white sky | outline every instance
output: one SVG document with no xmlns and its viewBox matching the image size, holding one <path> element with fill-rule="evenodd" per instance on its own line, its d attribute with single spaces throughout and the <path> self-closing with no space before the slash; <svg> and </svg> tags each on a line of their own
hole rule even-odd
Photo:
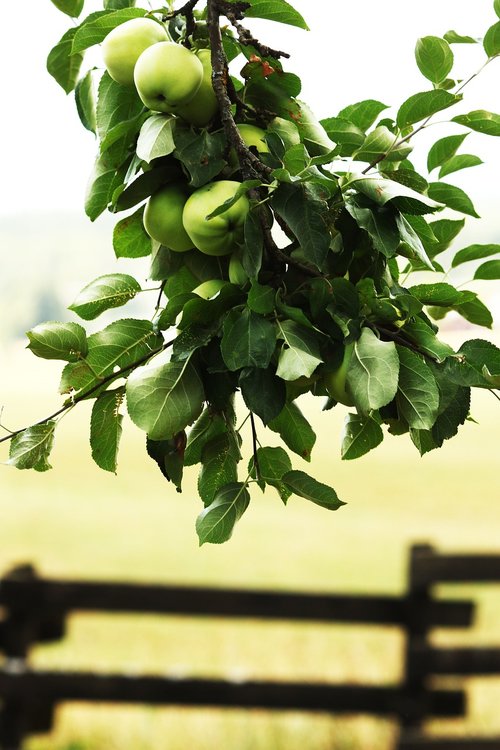
<svg viewBox="0 0 500 750">
<path fill-rule="evenodd" d="M 415 66 L 413 51 L 417 37 L 430 34 L 440 35 L 452 27 L 460 33 L 479 36 L 496 20 L 492 0 L 421 0 L 416 4 L 403 3 L 399 0 L 353 0 L 342 4 L 328 0 L 295 0 L 294 5 L 306 18 L 312 31 L 306 32 L 276 23 L 253 21 L 247 23 L 262 40 L 293 53 L 286 68 L 299 74 L 304 82 L 302 96 L 321 117 L 336 115 L 341 107 L 364 98 L 375 98 L 396 106 L 409 95 L 430 87 Z M 21 22 L 17 3 L 9 3 L 3 8 L 0 32 L 0 67 L 2 79 L 2 116 L 0 120 L 3 175 L 0 205 L 0 219 L 9 215 L 67 211 L 83 214 L 83 197 L 95 150 L 93 138 L 79 123 L 72 95 L 66 96 L 44 69 L 47 53 L 70 24 L 70 20 L 57 10 L 49 0 L 25 0 Z M 489 165 L 470 170 L 470 176 L 457 176 L 455 183 L 466 187 L 464 180 L 471 180 L 471 190 L 489 209 L 493 206 L 492 189 L 480 185 L 488 176 L 491 181 L 500 161 L 499 139 L 473 136 L 467 140 L 467 150 L 475 150 Z M 500 111 L 500 60 L 490 65 L 476 82 L 467 88 L 465 112 L 479 107 Z M 484 52 L 472 45 L 454 46 L 462 74 L 473 72 L 484 58 Z M 86 0 L 86 10 L 91 11 L 103 6 L 95 0 Z M 437 127 L 432 135 L 438 137 Z M 99 52 L 93 59 L 99 61 Z"/>
</svg>

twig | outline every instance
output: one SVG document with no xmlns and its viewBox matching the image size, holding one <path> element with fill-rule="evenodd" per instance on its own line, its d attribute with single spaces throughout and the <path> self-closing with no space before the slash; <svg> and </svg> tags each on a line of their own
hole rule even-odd
<svg viewBox="0 0 500 750">
<path fill-rule="evenodd" d="M 164 343 L 161 347 L 148 353 L 132 363 L 105 377 L 97 384 L 85 392 L 76 396 L 53 413 L 33 424 L 14 431 L 0 439 L 0 443 L 10 440 L 23 432 L 30 427 L 38 426 L 54 419 L 72 408 L 78 403 L 87 398 L 99 390 L 104 386 L 117 379 L 132 369 L 146 362 L 152 357 L 165 350 L 173 344 L 173 340 Z"/>
</svg>

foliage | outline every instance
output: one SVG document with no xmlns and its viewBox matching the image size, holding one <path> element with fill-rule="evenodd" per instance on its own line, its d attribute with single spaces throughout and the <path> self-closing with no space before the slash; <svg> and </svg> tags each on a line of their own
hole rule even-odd
<svg viewBox="0 0 500 750">
<path fill-rule="evenodd" d="M 385 432 L 408 436 L 421 454 L 442 446 L 469 417 L 470 388 L 500 388 L 500 349 L 477 338 L 455 351 L 438 338 L 438 322 L 453 311 L 474 325 L 492 327 L 492 315 L 475 292 L 453 286 L 449 273 L 462 264 L 475 262 L 474 279 L 500 279 L 500 245 L 489 243 L 448 250 L 465 225 L 464 216 L 479 218 L 468 194 L 441 178 L 482 163 L 478 156 L 459 151 L 469 132 L 500 136 L 500 115 L 482 110 L 448 115 L 463 99 L 466 84 L 453 79 L 454 44 L 483 44 L 486 65 L 500 54 L 500 21 L 493 22 L 481 41 L 449 30 L 442 38 L 429 35 L 418 40 L 414 56 L 426 83 L 388 116 L 386 105 L 374 99 L 354 103 L 320 122 L 301 99 L 300 77 L 284 69 L 287 53 L 264 46 L 241 24 L 244 19 L 261 18 L 306 29 L 306 21 L 287 1 L 269 0 L 187 2 L 182 8 L 147 11 L 131 0 L 104 0 L 103 10 L 82 18 L 84 0 L 51 0 L 64 13 L 78 20 L 48 55 L 48 71 L 66 92 L 73 91 L 82 126 L 96 134 L 99 147 L 84 206 L 92 222 L 107 210 L 120 215 L 112 238 L 116 257 L 151 257 L 150 278 L 160 284 L 151 320 L 119 319 L 90 336 L 80 324 L 48 322 L 27 333 L 35 356 L 65 361 L 60 391 L 69 396 L 59 411 L 42 422 L 4 437 L 11 440 L 10 462 L 18 467 L 46 471 L 58 418 L 83 399 L 94 399 L 90 433 L 92 455 L 101 469 L 116 471 L 124 409 L 147 436 L 147 453 L 180 492 L 184 466 L 200 464 L 198 491 L 205 507 L 195 523 L 200 542 L 224 543 L 250 502 L 250 486 L 275 489 L 284 503 L 294 494 L 333 511 L 343 504 L 333 489 L 294 467 L 287 449 L 264 444 L 264 427 L 277 434 L 288 450 L 309 462 L 316 437 L 297 402 L 306 393 L 325 399 L 326 410 L 338 406 L 328 391 L 328 377 L 339 371 L 346 345 L 352 348 L 343 386 L 353 406 L 346 419 L 341 452 L 343 460 L 357 459 L 381 443 Z M 115 82 L 106 71 L 82 70 L 86 50 L 102 42 L 110 31 L 129 20 L 149 16 L 164 24 L 174 42 L 194 50 L 210 47 L 217 114 L 203 127 L 195 127 L 178 114 L 153 112 L 144 106 L 135 89 Z M 194 249 L 181 253 L 150 239 L 143 226 L 144 202 L 164 185 L 178 182 L 191 191 L 222 179 L 242 183 L 237 193 L 209 215 L 211 219 L 233 209 L 245 193 L 251 206 L 230 256 L 211 256 Z M 129 274 L 109 273 L 87 284 L 69 308 L 84 320 L 92 320 L 111 308 L 122 306 L 144 290 Z M 438 115 L 450 117 L 451 134 L 436 141 L 428 151 L 427 175 L 418 174 L 409 158 L 417 135 Z M 236 424 L 235 395 L 248 411 L 252 458 L 242 472 L 242 426 Z M 246 145 L 235 125 L 247 122 L 263 129 L 267 151 Z M 210 278 L 220 280 L 217 293 L 205 300 L 195 291 Z M 244 56 L 239 76 L 228 74 L 228 61 Z"/>
</svg>

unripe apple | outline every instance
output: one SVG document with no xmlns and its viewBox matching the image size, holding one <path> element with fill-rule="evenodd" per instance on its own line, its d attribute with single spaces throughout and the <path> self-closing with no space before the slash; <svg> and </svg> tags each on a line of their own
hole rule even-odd
<svg viewBox="0 0 500 750">
<path fill-rule="evenodd" d="M 211 53 L 209 49 L 202 49 L 195 53 L 202 65 L 203 69 L 203 76 L 201 84 L 195 96 L 186 104 L 180 106 L 173 111 L 188 122 L 197 127 L 205 127 L 213 118 L 218 110 L 218 106 L 217 99 L 212 84 L 212 76 Z"/>
<path fill-rule="evenodd" d="M 109 74 L 114 80 L 123 85 L 134 86 L 134 68 L 139 57 L 146 49 L 157 43 L 167 41 L 169 37 L 164 27 L 156 21 L 149 18 L 134 18 L 123 23 L 113 29 L 105 38 L 102 44 L 102 51 L 104 63 Z"/>
<path fill-rule="evenodd" d="M 345 346 L 342 361 L 340 365 L 336 370 L 326 373 L 323 377 L 323 383 L 329 395 L 338 402 L 348 406 L 353 406 L 354 402 L 351 394 L 346 386 L 346 376 L 354 349 L 354 343 L 350 343 Z"/>
<path fill-rule="evenodd" d="M 204 299 L 209 299 L 216 295 L 220 290 L 227 282 L 220 279 L 210 279 L 198 285 L 192 292 L 197 295 Z"/>
<path fill-rule="evenodd" d="M 225 255 L 231 252 L 233 248 L 242 238 L 244 223 L 250 207 L 247 197 L 243 195 L 229 208 L 220 214 L 211 218 L 207 218 L 211 213 L 226 201 L 234 197 L 241 183 L 229 180 L 224 180 L 206 184 L 191 194 L 186 202 L 183 213 L 183 221 L 184 227 L 194 244 L 200 251 L 213 256 Z"/>
<path fill-rule="evenodd" d="M 259 153 L 269 153 L 269 148 L 265 140 L 265 131 L 257 126 L 246 123 L 241 124 L 237 124 L 237 127 L 243 140 L 247 147 L 255 147 Z"/>
<path fill-rule="evenodd" d="M 196 55 L 185 47 L 172 41 L 164 41 L 147 48 L 138 58 L 134 71 L 134 80 L 139 95 L 145 106 L 154 111 L 169 112 L 178 105 L 185 104 L 193 98 L 201 85 L 203 74 L 203 65 Z"/>
<path fill-rule="evenodd" d="M 194 245 L 184 228 L 182 221 L 183 208 L 189 195 L 182 185 L 174 183 L 167 185 L 152 195 L 146 205 L 143 221 L 146 232 L 154 239 L 175 252 L 183 252 L 192 249 Z"/>
</svg>

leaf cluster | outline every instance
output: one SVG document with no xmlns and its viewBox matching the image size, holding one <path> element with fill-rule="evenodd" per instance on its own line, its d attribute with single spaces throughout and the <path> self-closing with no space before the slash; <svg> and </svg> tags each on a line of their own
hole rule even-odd
<svg viewBox="0 0 500 750">
<path fill-rule="evenodd" d="M 287 1 L 253 0 L 243 4 L 208 0 L 206 9 L 189 2 L 184 12 L 165 8 L 155 12 L 178 43 L 191 47 L 212 45 L 213 58 L 227 75 L 217 114 L 207 127 L 196 128 L 177 116 L 148 111 L 134 90 L 93 69 L 81 74 L 85 51 L 126 20 L 152 14 L 131 0 L 106 0 L 102 11 L 89 15 L 68 31 L 48 56 L 48 70 L 66 92 L 73 91 L 82 125 L 95 134 L 99 145 L 84 210 L 92 221 L 106 210 L 126 216 L 117 221 L 112 238 L 116 257 L 150 257 L 150 278 L 160 284 L 151 320 L 122 319 L 89 336 L 80 324 L 48 322 L 27 333 L 34 355 L 66 361 L 60 384 L 69 408 L 82 399 L 93 399 L 90 440 L 94 460 L 105 470 L 116 471 L 124 408 L 147 436 L 147 452 L 180 492 L 184 466 L 199 465 L 198 490 L 204 507 L 195 525 L 201 543 L 226 541 L 250 502 L 250 486 L 274 489 L 285 504 L 293 494 L 333 511 L 342 505 L 335 491 L 292 465 L 290 453 L 310 462 L 316 435 L 297 403 L 306 392 L 322 399 L 325 410 L 349 404 L 341 446 L 342 459 L 357 459 L 381 443 L 385 432 L 408 436 L 421 454 L 442 446 L 469 417 L 471 387 L 494 389 L 500 386 L 500 350 L 487 341 L 473 339 L 455 351 L 438 337 L 439 320 L 456 313 L 471 324 L 491 328 L 493 316 L 475 292 L 451 283 L 457 267 L 472 263 L 474 280 L 500 279 L 500 244 L 454 246 L 467 218 L 479 218 L 469 195 L 441 178 L 482 163 L 478 156 L 459 152 L 470 131 L 500 136 L 500 115 L 479 109 L 450 118 L 453 133 L 435 142 L 428 154 L 426 176 L 417 172 L 410 158 L 415 136 L 437 115 L 462 102 L 464 85 L 453 79 L 454 45 L 482 43 L 488 63 L 500 53 L 500 21 L 495 22 L 480 41 L 453 31 L 419 39 L 414 56 L 428 88 L 409 96 L 391 116 L 386 105 L 374 99 L 354 103 L 320 122 L 301 99 L 301 79 L 283 67 L 285 54 L 263 46 L 241 25 L 245 19 L 262 18 L 308 29 L 305 21 Z M 181 254 L 150 239 L 142 224 L 145 201 L 164 185 L 182 179 L 191 191 L 219 178 L 238 180 L 247 195 L 252 206 L 231 256 L 211 257 L 195 249 Z M 69 308 L 84 320 L 93 320 L 107 310 L 122 306 L 144 290 L 129 274 L 109 273 L 87 284 Z M 56 421 L 51 419 L 12 436 L 10 462 L 21 468 L 47 469 Z M 261 153 L 243 143 L 234 129 L 239 122 L 262 127 L 268 150 Z M 83 10 L 83 0 L 52 0 L 60 10 L 78 19 Z M 201 282 L 220 279 L 220 290 L 207 300 L 196 293 Z M 229 76 L 227 64 L 242 58 L 240 74 Z M 275 433 L 282 445 L 266 445 Z M 211 216 L 228 210 L 224 203 Z M 219 26 L 220 15 L 230 21 Z"/>
</svg>

